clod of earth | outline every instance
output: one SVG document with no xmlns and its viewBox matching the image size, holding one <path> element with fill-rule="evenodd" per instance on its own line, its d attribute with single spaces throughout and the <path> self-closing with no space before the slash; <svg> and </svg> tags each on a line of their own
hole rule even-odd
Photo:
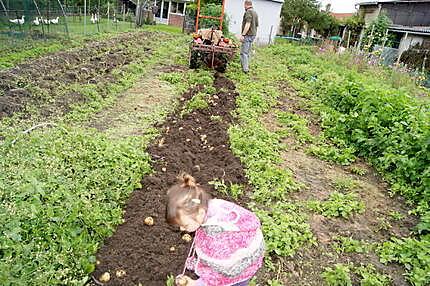
<svg viewBox="0 0 430 286">
<path fill-rule="evenodd" d="M 99 281 L 103 283 L 105 283 L 109 281 L 111 277 L 110 278 L 110 273 L 108 272 L 103 273 L 99 278 Z"/>
<path fill-rule="evenodd" d="M 144 223 L 149 226 L 152 226 L 154 224 L 154 220 L 153 218 L 149 216 L 150 217 L 147 217 L 145 218 Z"/>
<path fill-rule="evenodd" d="M 189 234 L 184 234 L 182 237 L 183 240 L 187 242 L 189 242 L 193 239 L 192 238 Z"/>
</svg>

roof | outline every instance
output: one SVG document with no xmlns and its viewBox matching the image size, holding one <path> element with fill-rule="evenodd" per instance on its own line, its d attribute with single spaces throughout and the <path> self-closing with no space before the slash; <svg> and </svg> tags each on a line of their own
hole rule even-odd
<svg viewBox="0 0 430 286">
<path fill-rule="evenodd" d="M 369 1 L 365 0 L 364 1 L 360 1 L 355 4 L 358 5 L 362 6 L 369 5 L 376 5 L 382 3 L 423 3 L 430 2 L 430 0 L 382 0 L 376 1 L 378 0 L 373 1 Z"/>
<path fill-rule="evenodd" d="M 330 14 L 337 19 L 340 20 L 347 18 L 349 18 L 353 16 L 355 14 L 353 13 L 335 13 L 331 12 Z"/>
<path fill-rule="evenodd" d="M 390 31 L 401 32 L 409 32 L 407 33 L 422 35 L 426 35 L 430 36 L 430 26 L 410 26 L 396 25 L 392 24 L 394 25 L 390 25 L 389 29 Z"/>
</svg>

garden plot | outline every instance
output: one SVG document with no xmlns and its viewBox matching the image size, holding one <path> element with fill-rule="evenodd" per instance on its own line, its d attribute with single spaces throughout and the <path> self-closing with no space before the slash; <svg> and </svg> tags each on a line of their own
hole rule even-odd
<svg viewBox="0 0 430 286">
<path fill-rule="evenodd" d="M 300 250 L 293 257 L 280 260 L 280 264 L 286 270 L 283 276 L 285 285 L 322 285 L 326 282 L 321 274 L 328 268 L 336 264 L 343 264 L 350 268 L 353 284 L 360 284 L 360 275 L 353 272 L 354 267 L 366 266 L 365 271 L 385 273 L 387 284 L 391 280 L 393 285 L 408 285 L 403 275 L 404 270 L 398 265 L 385 265 L 380 262 L 375 252 L 378 244 L 388 240 L 393 236 L 406 238 L 418 221 L 417 218 L 408 214 L 409 210 L 405 201 L 398 196 L 392 197 L 388 191 L 389 185 L 380 178 L 374 169 L 363 162 L 358 161 L 346 167 L 336 163 L 323 160 L 309 153 L 312 137 L 320 134 L 318 123 L 311 111 L 306 109 L 306 100 L 297 96 L 292 89 L 282 88 L 283 94 L 278 106 L 270 114 L 277 114 L 281 116 L 266 116 L 265 123 L 270 131 L 288 135 L 282 139 L 287 148 L 282 154 L 282 167 L 292 170 L 295 180 L 303 185 L 302 189 L 289 195 L 288 200 L 307 210 L 308 221 L 317 242 L 317 246 Z M 340 277 L 333 277 L 333 282 Z"/>
<path fill-rule="evenodd" d="M 115 82 L 122 80 L 126 71 L 121 71 L 121 67 L 126 67 L 137 62 L 142 62 L 152 56 L 152 48 L 173 37 L 165 33 L 149 32 L 140 32 L 138 33 L 125 33 L 113 38 L 89 43 L 82 47 L 69 51 L 58 52 L 24 63 L 19 64 L 12 68 L 0 71 L 0 95 L 1 104 L 0 117 L 9 116 L 17 112 L 25 112 L 27 117 L 30 113 L 39 113 L 44 117 L 50 116 L 54 114 L 61 115 L 68 112 L 72 106 L 86 101 L 93 90 L 98 91 L 105 89 Z M 36 106 L 37 110 L 25 107 L 29 105 Z"/>
</svg>

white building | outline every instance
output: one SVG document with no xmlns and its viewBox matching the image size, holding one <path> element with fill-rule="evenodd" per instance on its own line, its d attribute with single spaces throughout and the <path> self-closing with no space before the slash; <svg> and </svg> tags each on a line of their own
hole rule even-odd
<svg viewBox="0 0 430 286">
<path fill-rule="evenodd" d="M 270 41 L 272 44 L 278 30 L 280 23 L 280 16 L 283 3 L 283 0 L 253 0 L 253 6 L 258 15 L 259 21 L 259 26 L 257 31 L 256 42 L 261 45 L 268 44 Z M 244 0 L 225 0 L 225 13 L 227 14 L 229 21 L 229 30 L 230 32 L 240 36 L 241 32 L 241 28 L 244 11 Z"/>
<path fill-rule="evenodd" d="M 156 5 L 158 9 L 155 15 L 155 20 L 159 23 L 172 25 L 182 27 L 185 15 L 187 3 L 191 2 L 191 0 L 154 0 L 154 5 Z"/>
</svg>

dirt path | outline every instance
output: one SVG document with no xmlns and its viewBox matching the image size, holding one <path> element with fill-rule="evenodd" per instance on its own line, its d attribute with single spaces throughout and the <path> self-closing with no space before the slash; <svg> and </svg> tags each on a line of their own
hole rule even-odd
<svg viewBox="0 0 430 286">
<path fill-rule="evenodd" d="M 286 285 L 325 285 L 321 274 L 326 267 L 333 267 L 337 262 L 356 266 L 373 264 L 378 272 L 390 275 L 393 285 L 409 285 L 403 275 L 404 269 L 398 265 L 393 264 L 385 265 L 381 264 L 372 245 L 386 241 L 392 236 L 403 237 L 408 236 L 411 229 L 417 222 L 415 217 L 408 215 L 409 210 L 404 200 L 397 196 L 393 197 L 389 195 L 388 186 L 378 175 L 375 170 L 360 160 L 347 167 L 321 160 L 306 153 L 308 145 L 300 142 L 293 136 L 289 136 L 284 139 L 284 143 L 288 145 L 288 150 L 283 153 L 283 167 L 292 170 L 296 181 L 302 183 L 305 187 L 300 191 L 290 195 L 288 199 L 303 207 L 309 218 L 309 223 L 317 240 L 317 246 L 300 250 L 293 258 L 279 259 L 283 269 L 282 282 Z M 307 203 L 311 201 L 326 201 L 329 197 L 335 191 L 356 193 L 365 206 L 365 211 L 361 214 L 355 214 L 349 218 L 330 218 L 306 209 Z M 318 125 L 317 119 L 306 107 L 305 99 L 298 97 L 292 89 L 283 88 L 284 96 L 276 109 L 296 114 L 308 120 L 308 131 L 314 136 L 318 136 L 321 129 Z M 274 117 L 272 113 L 265 118 L 266 127 L 273 131 L 282 130 L 281 124 Z M 339 241 L 343 238 L 352 239 L 359 242 L 357 246 L 345 251 Z M 358 276 L 351 272 L 354 285 L 359 285 Z M 360 175 L 356 174 L 359 169 Z"/>
<path fill-rule="evenodd" d="M 159 128 L 162 132 L 159 138 L 147 149 L 154 161 L 153 165 L 154 173 L 150 176 L 144 178 L 142 182 L 144 188 L 134 192 L 130 198 L 126 207 L 124 216 L 125 222 L 119 226 L 115 234 L 107 240 L 97 253 L 98 264 L 93 276 L 97 278 L 105 272 L 109 272 L 111 276 L 111 281 L 105 285 L 164 285 L 169 274 L 177 275 L 181 272 L 190 244 L 181 239 L 181 234 L 178 229 L 167 225 L 164 218 L 165 208 L 165 193 L 169 186 L 175 183 L 177 175 L 182 171 L 190 172 L 205 188 L 214 191 L 208 182 L 216 178 L 222 178 L 227 182 L 246 184 L 243 169 L 239 161 L 229 150 L 227 129 L 232 120 L 230 113 L 235 107 L 235 98 L 234 85 L 224 77 L 216 76 L 214 83 L 217 92 L 209 100 L 209 107 L 205 109 L 198 109 L 189 114 L 182 117 L 177 113 L 171 115 Z M 188 100 L 202 88 L 198 86 L 182 96 Z M 144 218 L 151 215 L 155 220 L 155 224 L 151 226 L 145 226 Z M 124 270 L 126 275 L 120 278 L 115 275 L 118 270 Z"/>
<path fill-rule="evenodd" d="M 141 135 L 146 133 L 157 123 L 164 119 L 165 115 L 174 109 L 178 95 L 171 85 L 159 79 L 160 70 L 153 70 L 152 72 L 144 76 L 131 88 L 119 96 L 115 104 L 110 108 L 106 109 L 99 113 L 89 122 L 88 126 L 93 127 L 104 132 L 113 138 Z"/>
</svg>

